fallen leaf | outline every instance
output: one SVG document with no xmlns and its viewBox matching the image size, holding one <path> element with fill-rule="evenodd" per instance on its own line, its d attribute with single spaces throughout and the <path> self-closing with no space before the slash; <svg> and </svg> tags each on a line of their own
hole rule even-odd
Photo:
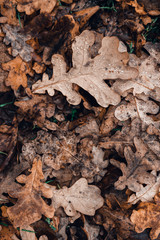
<svg viewBox="0 0 160 240">
<path fill-rule="evenodd" d="M 16 7 L 15 3 L 12 2 L 14 1 L 5 1 L 4 4 L 1 4 L 0 2 L 1 6 L 1 13 L 3 16 L 3 19 L 5 16 L 6 20 L 4 23 L 7 23 L 11 25 L 19 25 L 19 21 L 16 16 L 16 10 L 15 5 Z M 0 17 L 0 22 L 2 18 L 2 17 Z"/>
<path fill-rule="evenodd" d="M 149 203 L 151 202 L 145 203 L 140 203 L 138 206 L 138 210 L 133 210 L 133 212 L 131 216 L 131 220 L 135 225 L 135 231 L 139 233 L 144 231 L 147 228 L 151 228 L 150 234 L 150 238 L 153 240 L 153 239 L 157 239 L 160 232 L 159 218 L 160 206 L 160 194 L 157 194 L 154 199 L 154 203 Z"/>
<path fill-rule="evenodd" d="M 157 176 L 156 171 L 152 171 L 151 174 L 155 176 L 155 182 L 153 183 L 149 183 L 145 186 L 141 186 L 141 190 L 136 192 L 136 193 L 131 195 L 128 200 L 129 203 L 134 204 L 136 204 L 140 199 L 143 202 L 148 202 L 152 201 L 155 195 L 159 192 L 160 188 L 160 175 Z"/>
<path fill-rule="evenodd" d="M 25 89 L 27 86 L 27 75 L 25 74 L 30 74 L 28 75 L 33 76 L 33 70 L 32 70 L 30 65 L 22 60 L 19 56 L 6 63 L 4 63 L 2 64 L 2 68 L 7 71 L 9 71 L 8 77 L 6 78 L 5 82 L 6 86 L 12 86 L 10 87 L 14 90 L 18 90 L 18 88 L 22 85 Z"/>
<path fill-rule="evenodd" d="M 34 84 L 32 87 L 34 93 L 45 93 L 45 91 L 48 91 L 49 95 L 53 96 L 55 92 L 55 89 L 62 92 L 64 96 L 66 96 L 69 103 L 76 105 L 80 103 L 81 99 L 77 92 L 72 90 L 72 83 L 75 83 L 90 93 L 97 101 L 101 106 L 106 107 L 110 104 L 114 105 L 118 104 L 120 100 L 120 96 L 109 88 L 107 84 L 102 79 L 114 79 L 119 78 L 124 79 L 133 78 L 137 76 L 137 69 L 125 66 L 123 62 L 127 61 L 128 57 L 128 53 L 124 52 L 122 53 L 118 51 L 119 41 L 116 37 L 107 37 L 103 38 L 102 45 L 101 49 L 99 51 L 99 55 L 92 59 L 90 58 L 88 50 L 94 43 L 95 38 L 93 32 L 86 30 L 85 29 L 80 36 L 76 37 L 75 41 L 72 45 L 73 52 L 72 59 L 73 63 L 73 67 L 70 71 L 66 73 L 66 64 L 62 56 L 57 54 L 52 56 L 52 63 L 54 67 L 53 71 L 54 73 L 53 77 L 49 80 L 48 74 L 43 74 L 43 78 Z"/>
<path fill-rule="evenodd" d="M 29 168 L 29 164 L 26 162 L 24 163 L 18 164 L 13 167 L 13 170 L 11 167 L 11 171 L 9 171 L 7 175 L 4 177 L 3 178 L 0 183 L 1 186 L 0 191 L 0 202 L 2 203 L 8 201 L 7 197 L 4 196 L 3 193 L 6 193 L 14 189 L 16 190 L 19 185 L 15 182 L 15 178 L 21 173 L 28 168 Z"/>
<path fill-rule="evenodd" d="M 126 98 L 127 102 L 126 100 L 125 104 L 122 104 L 116 108 L 115 112 L 115 116 L 118 120 L 123 121 L 125 121 L 130 118 L 133 119 L 139 117 L 142 121 L 145 126 L 152 124 L 157 128 L 159 128 L 160 124 L 160 121 L 154 121 L 152 117 L 151 118 L 151 114 L 157 114 L 159 110 L 159 106 L 153 101 L 148 99 L 148 97 L 143 95 L 143 97 L 141 94 L 141 98 L 138 98 L 135 97 L 131 95 L 127 97 Z M 138 96 L 140 97 L 140 95 Z"/>
<path fill-rule="evenodd" d="M 157 161 L 152 153 L 148 154 L 148 149 L 147 147 L 140 138 L 135 137 L 134 140 L 134 144 L 136 148 L 136 152 L 134 153 L 131 149 L 130 147 L 125 147 L 124 150 L 124 155 L 127 162 L 127 164 L 118 161 L 113 159 L 110 160 L 111 164 L 121 169 L 123 176 L 120 176 L 117 182 L 115 182 L 115 188 L 119 190 L 123 190 L 126 186 L 132 191 L 135 192 L 139 192 L 143 188 L 143 184 L 149 185 L 151 186 L 155 184 L 157 180 L 156 179 L 155 175 L 152 174 L 152 172 L 150 173 L 151 170 L 159 171 L 160 167 L 159 161 Z"/>
<path fill-rule="evenodd" d="M 45 184 L 39 181 L 44 178 L 42 171 L 42 164 L 40 160 L 38 161 L 35 159 L 32 166 L 31 173 L 29 176 L 21 175 L 15 179 L 19 182 L 25 184 L 25 186 L 20 187 L 16 191 L 14 190 L 8 192 L 11 197 L 16 198 L 18 199 L 15 205 L 7 209 L 7 214 L 8 212 L 9 217 L 13 222 L 14 227 L 22 227 L 27 225 L 27 226 L 37 221 L 41 218 L 42 214 L 49 218 L 53 217 L 54 213 L 54 208 L 51 206 L 47 205 L 40 195 L 42 195 L 47 198 L 51 198 L 52 194 L 52 191 L 46 186 L 43 185 Z"/>
<path fill-rule="evenodd" d="M 20 100 L 15 102 L 14 104 L 20 108 L 17 110 L 18 116 L 18 120 L 21 121 L 24 119 L 27 121 L 33 121 L 33 124 L 38 126 L 43 129 L 57 130 L 57 126 L 56 124 L 57 123 L 51 122 L 46 118 L 50 118 L 54 116 L 55 110 L 55 105 L 52 101 L 52 98 L 49 96 L 41 96 L 30 93 L 32 92 L 27 87 L 26 92 L 28 96 L 26 96 Z M 49 124 L 50 122 L 50 126 Z"/>
<path fill-rule="evenodd" d="M 64 187 L 62 189 L 56 190 L 54 186 L 49 188 L 52 189 L 52 207 L 53 205 L 55 209 L 58 209 L 61 205 L 64 209 L 64 210 L 68 216 L 75 216 L 77 213 L 77 211 L 84 214 L 92 216 L 96 213 L 94 212 L 103 205 L 103 198 L 101 197 L 99 188 L 93 185 L 88 185 L 87 181 L 85 178 L 81 178 L 72 186 L 70 188 Z"/>
<path fill-rule="evenodd" d="M 50 1 L 51 0 L 25 0 L 25 3 L 24 0 L 17 0 L 18 5 L 17 6 L 17 10 L 20 12 L 24 12 L 28 15 L 30 15 L 34 13 L 36 11 L 40 10 L 40 13 L 51 13 L 51 12 L 54 8 L 56 6 L 56 2 L 58 1 L 54 0 Z"/>
<path fill-rule="evenodd" d="M 34 50 L 31 46 L 25 42 L 31 38 L 31 36 L 24 33 L 20 31 L 21 29 L 20 27 L 16 26 L 12 26 L 8 24 L 4 24 L 2 28 L 4 33 L 6 34 L 3 41 L 7 45 L 11 44 L 12 48 L 11 54 L 15 57 L 19 55 L 23 60 L 27 62 L 31 61 Z"/>
<path fill-rule="evenodd" d="M 130 80 L 125 81 L 121 81 L 119 80 L 114 83 L 112 89 L 124 96 L 126 96 L 126 92 L 131 89 L 133 89 L 133 95 L 139 94 L 143 93 L 147 95 L 150 95 L 153 90 L 155 96 L 151 96 L 156 100 L 156 96 L 158 101 L 159 98 L 156 93 L 155 95 L 156 88 L 159 88 L 160 80 L 160 73 L 157 69 L 156 71 L 157 65 L 157 64 L 154 58 L 150 56 L 141 60 L 142 59 L 138 59 L 135 55 L 131 55 L 130 61 L 130 65 L 138 68 L 139 74 L 137 78 Z M 158 52 L 150 49 L 150 53 L 152 50 L 152 55 L 158 58 Z M 146 47 L 147 49 L 147 44 Z"/>
</svg>

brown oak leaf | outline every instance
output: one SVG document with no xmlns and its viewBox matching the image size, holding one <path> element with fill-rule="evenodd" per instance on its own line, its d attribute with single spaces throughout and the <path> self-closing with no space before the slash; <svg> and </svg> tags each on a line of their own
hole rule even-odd
<svg viewBox="0 0 160 240">
<path fill-rule="evenodd" d="M 159 234 L 160 234 L 160 225 L 159 221 L 160 215 L 160 193 L 159 193 L 155 196 L 154 201 L 155 203 L 150 202 L 146 203 L 140 203 L 137 210 L 133 210 L 133 212 L 130 219 L 135 225 L 135 231 L 138 233 L 142 232 L 147 228 L 151 228 L 150 234 L 150 238 L 153 240 L 153 239 L 157 239 Z"/>
<path fill-rule="evenodd" d="M 2 68 L 7 71 L 9 71 L 8 77 L 6 78 L 5 82 L 6 86 L 12 86 L 10 87 L 14 90 L 18 90 L 21 84 L 25 89 L 27 86 L 27 76 L 26 74 L 33 76 L 33 70 L 32 70 L 30 65 L 22 60 L 18 55 L 17 57 L 10 61 L 2 64 Z"/>
<path fill-rule="evenodd" d="M 19 189 L 13 190 L 8 192 L 11 197 L 16 198 L 18 199 L 15 205 L 7 209 L 7 213 L 9 217 L 13 222 L 14 227 L 18 227 L 27 226 L 37 221 L 41 218 L 42 214 L 46 216 L 47 217 L 52 218 L 54 214 L 54 208 L 51 206 L 47 205 L 45 201 L 42 199 L 41 195 L 42 195 L 47 198 L 51 198 L 52 197 L 52 193 L 51 189 L 47 188 L 47 184 L 45 187 L 43 183 L 39 181 L 44 178 L 42 170 L 42 164 L 40 160 L 35 159 L 31 170 L 31 174 L 29 176 L 23 175 L 21 175 L 15 179 L 21 183 L 25 184 L 25 186 L 20 186 Z"/>
</svg>

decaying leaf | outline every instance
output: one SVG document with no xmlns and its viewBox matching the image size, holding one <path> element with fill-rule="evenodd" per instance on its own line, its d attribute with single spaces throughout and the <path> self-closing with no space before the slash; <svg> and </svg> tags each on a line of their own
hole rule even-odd
<svg viewBox="0 0 160 240">
<path fill-rule="evenodd" d="M 81 178 L 72 186 L 70 188 L 64 187 L 62 189 L 56 190 L 54 186 L 49 188 L 52 189 L 53 196 L 52 197 L 52 207 L 53 205 L 55 209 L 57 209 L 62 206 L 64 210 L 68 216 L 74 216 L 79 212 L 88 215 L 92 216 L 96 213 L 94 212 L 103 205 L 103 198 L 101 197 L 99 188 L 93 185 L 88 185 L 87 181 L 85 178 Z"/>
<path fill-rule="evenodd" d="M 143 141 L 136 137 L 134 139 L 134 143 L 137 151 L 134 153 L 131 149 L 130 147 L 125 147 L 124 150 L 124 155 L 127 162 L 127 164 L 121 162 L 121 163 L 113 159 L 112 158 L 111 163 L 121 169 L 123 176 L 119 177 L 119 180 L 115 183 L 115 187 L 120 190 L 123 190 L 127 185 L 130 190 L 134 192 L 138 192 L 142 190 L 144 184 L 152 186 L 157 182 L 155 175 L 152 174 L 152 172 L 150 173 L 151 170 L 159 171 L 160 167 L 160 163 L 158 159 L 154 157 L 154 156 L 151 152 L 149 155 L 147 147 L 143 142 Z"/>
<path fill-rule="evenodd" d="M 26 162 L 24 163 L 18 164 L 13 167 L 12 171 L 7 174 L 7 176 L 6 176 L 1 180 L 0 185 L 1 186 L 0 191 L 0 202 L 2 203 L 8 201 L 7 197 L 4 196 L 3 193 L 6 193 L 14 189 L 16 190 L 19 186 L 15 181 L 15 178 L 22 172 L 28 168 L 29 168 L 29 164 Z"/>
<path fill-rule="evenodd" d="M 128 210 L 122 209 L 118 206 L 111 208 L 107 206 L 104 205 L 102 208 L 97 211 L 97 217 L 95 214 L 95 219 L 97 219 L 98 221 L 98 216 L 102 216 L 102 220 L 99 222 L 96 223 L 98 224 L 102 224 L 105 230 L 108 232 L 112 231 L 114 229 L 119 240 L 120 239 L 132 239 L 131 236 L 132 230 L 133 232 L 134 227 L 132 223 L 129 218 L 129 215 L 127 211 Z"/>
<path fill-rule="evenodd" d="M 10 61 L 2 64 L 2 68 L 7 71 L 9 71 L 8 77 L 6 78 L 5 82 L 6 86 L 12 86 L 10 87 L 14 90 L 17 90 L 20 86 L 21 84 L 25 89 L 27 86 L 27 76 L 26 74 L 33 76 L 33 70 L 32 70 L 30 65 L 22 60 L 18 55 L 17 57 Z"/>
<path fill-rule="evenodd" d="M 27 62 L 31 61 L 32 57 L 32 53 L 34 52 L 34 49 L 29 45 L 25 42 L 31 38 L 30 35 L 25 34 L 20 31 L 21 29 L 21 28 L 17 26 L 13 26 L 6 24 L 2 27 L 4 33 L 6 34 L 5 38 L 4 39 L 4 43 L 7 45 L 11 44 L 12 48 L 12 56 L 16 57 L 17 56 L 19 55 L 23 60 Z"/>
<path fill-rule="evenodd" d="M 50 118 L 54 116 L 55 110 L 55 105 L 52 101 L 52 98 L 49 96 L 41 96 L 30 93 L 32 92 L 27 87 L 26 92 L 28 96 L 24 97 L 25 100 L 21 99 L 20 101 L 16 101 L 14 104 L 19 108 L 17 111 L 18 115 L 18 119 L 20 122 L 23 118 L 24 119 L 27 121 L 33 121 L 33 124 L 38 126 L 43 129 L 45 129 L 56 130 L 57 126 L 54 122 L 50 122 L 47 118 Z"/>
<path fill-rule="evenodd" d="M 133 212 L 131 216 L 131 220 L 135 225 L 135 231 L 139 233 L 144 231 L 147 228 L 151 228 L 150 234 L 150 238 L 153 240 L 153 239 L 157 239 L 159 234 L 160 234 L 160 226 L 159 221 L 160 213 L 160 194 L 157 194 L 154 199 L 155 203 L 140 203 L 138 206 L 138 210 L 133 210 Z"/>
<path fill-rule="evenodd" d="M 115 37 L 107 37 L 103 38 L 102 42 L 102 46 L 99 51 L 99 55 L 92 59 L 90 57 L 89 52 L 89 48 L 93 45 L 95 40 L 95 36 L 93 32 L 86 30 L 85 29 L 80 36 L 76 37 L 75 41 L 72 45 L 73 53 L 72 57 L 73 67 L 70 71 L 66 73 L 66 64 L 62 56 L 57 54 L 53 55 L 52 58 L 54 76 L 49 80 L 48 74 L 44 74 L 42 80 L 35 83 L 32 88 L 34 93 L 45 93 L 45 91 L 48 91 L 49 95 L 53 96 L 55 92 L 55 89 L 62 92 L 64 96 L 66 96 L 69 103 L 76 105 L 80 103 L 81 99 L 77 92 L 72 89 L 72 83 L 75 83 L 90 93 L 97 101 L 101 106 L 106 107 L 110 104 L 117 105 L 120 101 L 120 96 L 109 88 L 107 84 L 105 84 L 104 79 L 115 79 L 119 78 L 122 79 L 135 78 L 138 73 L 136 69 L 125 65 L 128 60 L 128 52 L 122 52 L 124 53 L 118 51 L 119 44 L 119 40 Z"/>
<path fill-rule="evenodd" d="M 99 143 L 99 146 L 106 149 L 115 149 L 121 157 L 124 157 L 124 148 L 127 146 L 133 146 L 134 144 L 133 140 L 135 136 L 136 137 L 140 137 L 141 135 L 142 130 L 141 127 L 141 120 L 138 118 L 136 118 L 132 120 L 131 124 L 126 126 L 122 127 L 121 131 L 117 127 L 115 134 L 110 137 L 106 136 L 107 137 L 102 137 Z M 110 128 L 110 125 L 112 126 L 115 123 L 110 123 L 110 118 L 109 118 L 105 120 L 110 124 L 108 128 L 106 129 Z M 110 117 L 110 115 L 108 116 Z M 112 115 L 112 112 L 111 113 Z"/>
<path fill-rule="evenodd" d="M 11 197 L 16 198 L 18 199 L 15 205 L 7 209 L 7 212 L 15 227 L 22 227 L 27 225 L 27 226 L 37 221 L 41 218 L 42 214 L 49 218 L 53 217 L 54 213 L 54 209 L 52 206 L 48 206 L 42 198 L 41 195 L 42 195 L 47 198 L 51 198 L 52 194 L 52 191 L 40 181 L 44 178 L 42 171 L 42 164 L 40 160 L 38 161 L 35 159 L 32 166 L 31 173 L 29 176 L 21 175 L 15 179 L 19 182 L 25 184 L 25 186 L 21 186 L 18 188 L 20 189 L 12 190 L 8 192 Z"/>
<path fill-rule="evenodd" d="M 40 10 L 41 13 L 49 13 L 53 10 L 55 6 L 57 1 L 55 0 L 49 1 L 51 0 L 24 0 L 26 1 L 22 0 L 17 0 L 18 3 L 17 8 L 19 12 L 24 12 L 28 15 L 30 15 L 34 13 L 36 11 Z"/>
</svg>

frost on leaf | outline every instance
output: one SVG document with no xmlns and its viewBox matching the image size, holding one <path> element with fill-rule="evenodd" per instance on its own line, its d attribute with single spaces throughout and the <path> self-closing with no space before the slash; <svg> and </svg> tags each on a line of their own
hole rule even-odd
<svg viewBox="0 0 160 240">
<path fill-rule="evenodd" d="M 73 216 L 77 215 L 77 211 L 86 215 L 94 216 L 96 210 L 103 206 L 103 202 L 104 202 L 102 197 L 101 197 L 99 188 L 93 185 L 88 185 L 87 181 L 85 178 L 81 178 L 71 187 L 70 188 L 64 187 L 60 190 L 56 190 L 55 187 L 50 187 L 52 190 L 53 194 L 52 201 L 52 205 L 53 205 L 55 209 L 57 209 L 62 206 L 64 210 L 68 216 Z"/>
<path fill-rule="evenodd" d="M 32 166 L 31 173 L 29 176 L 21 175 L 15 179 L 19 182 L 25 184 L 25 186 L 20 186 L 18 189 L 14 190 L 8 192 L 11 197 L 16 198 L 18 199 L 15 205 L 7 209 L 7 214 L 8 212 L 9 217 L 13 222 L 14 227 L 21 227 L 27 225 L 27 226 L 41 219 L 42 215 L 42 214 L 49 218 L 53 217 L 54 213 L 54 209 L 52 206 L 48 206 L 42 198 L 41 195 L 42 195 L 47 198 L 51 198 L 52 194 L 52 192 L 47 186 L 40 182 L 44 177 L 42 171 L 42 165 L 41 161 L 38 161 L 35 159 Z"/>
<path fill-rule="evenodd" d="M 61 91 L 64 96 L 66 96 L 69 103 L 75 105 L 79 104 L 81 100 L 79 94 L 72 89 L 72 84 L 74 83 L 78 85 L 82 88 L 89 92 L 97 101 L 101 106 L 106 107 L 110 104 L 116 105 L 120 102 L 120 98 L 119 94 L 115 93 L 103 80 L 110 79 L 117 79 L 117 78 L 125 80 L 135 78 L 139 72 L 134 68 L 127 65 L 129 57 L 127 52 L 118 52 L 119 42 L 118 38 L 114 37 L 104 37 L 102 41 L 102 46 L 99 51 L 99 55 L 92 59 L 90 55 L 90 47 L 92 47 L 95 41 L 95 36 L 92 31 L 84 30 L 80 36 L 76 37 L 74 42 L 72 45 L 73 54 L 72 57 L 73 66 L 70 71 L 66 73 L 66 64 L 62 56 L 58 54 L 52 55 L 53 73 L 53 77 L 49 79 L 48 75 L 44 74 L 42 79 L 35 83 L 32 88 L 34 93 L 45 93 L 45 91 L 48 91 L 49 95 L 53 96 L 56 90 Z"/>
<path fill-rule="evenodd" d="M 116 189 L 121 190 L 122 190 L 127 186 L 130 190 L 134 192 L 138 192 L 142 190 L 143 184 L 152 186 L 157 182 L 155 174 L 152 174 L 151 170 L 159 171 L 160 169 L 160 163 L 158 159 L 151 153 L 153 152 L 148 152 L 148 149 L 141 139 L 140 139 L 136 137 L 134 139 L 134 144 L 136 148 L 136 152 L 134 153 L 131 149 L 130 147 L 125 147 L 124 151 L 124 155 L 127 162 L 127 164 L 117 161 L 113 159 L 111 161 L 112 164 L 121 169 L 123 176 L 120 176 L 118 180 L 115 184 Z"/>
<path fill-rule="evenodd" d="M 133 210 L 133 212 L 131 216 L 131 220 L 135 225 L 135 230 L 137 233 L 141 233 L 142 232 L 147 228 L 151 228 L 150 234 L 150 238 L 153 240 L 153 239 L 157 239 L 159 234 L 160 234 L 160 225 L 159 221 L 160 215 L 160 194 L 157 194 L 154 199 L 154 202 L 156 203 L 140 203 L 138 206 L 138 210 Z"/>
<path fill-rule="evenodd" d="M 11 44 L 12 48 L 12 56 L 15 57 L 19 55 L 24 61 L 29 62 L 32 58 L 32 54 L 34 51 L 34 49 L 29 45 L 25 42 L 31 38 L 30 36 L 23 33 L 20 33 L 21 28 L 17 26 L 11 26 L 7 24 L 5 24 L 2 28 L 4 33 L 7 35 L 4 38 L 4 43 L 7 45 Z"/>
</svg>

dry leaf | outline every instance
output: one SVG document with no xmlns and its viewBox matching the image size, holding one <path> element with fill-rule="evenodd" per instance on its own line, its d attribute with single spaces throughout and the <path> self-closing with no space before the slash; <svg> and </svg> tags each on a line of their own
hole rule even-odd
<svg viewBox="0 0 160 240">
<path fill-rule="evenodd" d="M 2 203 L 8 201 L 7 197 L 4 196 L 3 193 L 6 193 L 14 189 L 16 190 L 19 185 L 15 182 L 15 178 L 22 172 L 28 168 L 29 168 L 29 164 L 26 162 L 24 163 L 18 164 L 13 167 L 13 170 L 11 167 L 11 171 L 4 177 L 3 178 L 1 182 L 0 183 L 1 186 L 0 191 L 0 202 Z"/>
<path fill-rule="evenodd" d="M 6 78 L 5 82 L 6 86 L 12 86 L 10 87 L 14 90 L 18 90 L 18 88 L 22 85 L 25 89 L 27 86 L 27 75 L 25 74 L 30 74 L 28 75 L 33 76 L 33 70 L 32 70 L 30 65 L 22 60 L 19 56 L 6 63 L 4 63 L 2 64 L 2 68 L 7 71 L 9 71 L 8 77 Z"/>
<path fill-rule="evenodd" d="M 125 81 L 121 81 L 119 80 L 114 83 L 112 89 L 124 96 L 126 96 L 126 92 L 131 89 L 133 89 L 133 93 L 134 95 L 144 93 L 147 95 L 150 95 L 153 90 L 153 94 L 154 93 L 152 97 L 156 100 L 156 98 L 159 99 L 158 93 L 157 95 L 156 92 L 156 88 L 159 88 L 160 82 L 160 73 L 157 69 L 157 64 L 155 60 L 155 59 L 150 56 L 144 59 L 139 59 L 134 55 L 130 55 L 130 65 L 135 67 L 138 69 L 139 73 L 138 77 L 136 79 Z M 154 53 L 154 57 L 156 54 L 156 53 Z M 158 57 L 158 53 L 157 52 L 157 57 Z"/>
<path fill-rule="evenodd" d="M 120 176 L 118 180 L 115 184 L 116 189 L 121 190 L 123 190 L 127 185 L 130 190 L 134 192 L 138 192 L 142 190 L 144 184 L 152 186 L 157 182 L 155 175 L 152 174 L 152 172 L 150 173 L 151 170 L 159 171 L 160 167 L 160 163 L 159 160 L 157 160 L 151 152 L 149 155 L 147 146 L 144 144 L 142 140 L 136 137 L 134 139 L 134 143 L 136 148 L 136 152 L 134 153 L 131 149 L 130 147 L 125 147 L 124 150 L 124 155 L 127 162 L 127 164 L 126 164 L 122 162 L 121 163 L 113 159 L 109 161 L 115 166 L 121 169 L 123 176 Z"/>
<path fill-rule="evenodd" d="M 141 135 L 142 130 L 141 127 L 141 120 L 138 118 L 134 118 L 136 119 L 133 119 L 130 126 L 124 126 L 121 130 L 117 128 L 116 130 L 117 130 L 115 134 L 110 137 L 107 136 L 100 139 L 99 146 L 106 149 L 115 149 L 121 157 L 124 157 L 124 148 L 127 146 L 132 146 L 134 145 L 133 141 L 134 137 L 140 137 Z M 110 119 L 109 118 L 107 122 L 109 122 Z"/>
<path fill-rule="evenodd" d="M 34 13 L 36 11 L 40 10 L 40 13 L 51 13 L 51 12 L 54 8 L 56 4 L 57 1 L 55 0 L 49 1 L 51 0 L 30 0 L 32 1 L 28 0 L 17 0 L 18 5 L 17 6 L 17 10 L 20 12 L 24 12 L 28 15 L 30 15 Z"/>
<path fill-rule="evenodd" d="M 4 39 L 4 43 L 7 45 L 11 44 L 12 48 L 12 52 L 11 50 L 12 56 L 16 57 L 18 54 L 24 61 L 28 62 L 31 61 L 34 50 L 31 46 L 25 42 L 31 38 L 30 35 L 28 35 L 20 31 L 21 29 L 21 28 L 17 26 L 13 26 L 6 24 L 2 27 L 4 33 L 6 34 L 5 38 Z"/>
<path fill-rule="evenodd" d="M 19 21 L 16 16 L 16 11 L 15 4 L 11 1 L 5 1 L 3 5 L 1 3 L 1 13 L 3 16 L 4 17 L 0 17 L 0 21 L 1 23 L 1 19 L 5 17 L 6 19 L 7 20 L 3 23 L 7 23 L 13 25 L 19 25 Z"/>
<path fill-rule="evenodd" d="M 137 70 L 128 66 L 125 66 L 124 62 L 126 63 L 128 59 L 128 53 L 124 52 L 122 53 L 118 51 L 119 44 L 119 40 L 115 37 L 107 37 L 103 38 L 102 42 L 102 46 L 99 51 L 99 55 L 92 59 L 90 58 L 88 49 L 94 44 L 95 38 L 94 33 L 85 29 L 80 36 L 76 37 L 75 41 L 72 45 L 73 53 L 72 57 L 73 65 L 69 72 L 66 73 L 66 64 L 62 56 L 57 54 L 52 56 L 53 72 L 54 72 L 53 77 L 49 80 L 48 74 L 43 74 L 43 79 L 35 83 L 32 87 L 34 93 L 45 93 L 45 91 L 48 91 L 49 95 L 53 96 L 55 92 L 55 89 L 62 92 L 64 96 L 66 96 L 69 103 L 76 105 L 80 103 L 81 99 L 77 92 L 72 89 L 72 83 L 75 83 L 90 93 L 97 101 L 101 106 L 106 107 L 110 104 L 115 105 L 120 102 L 120 96 L 110 89 L 106 83 L 102 80 L 107 79 L 114 79 L 119 78 L 123 79 L 134 78 L 137 76 Z"/>
<path fill-rule="evenodd" d="M 103 198 L 101 197 L 99 188 L 93 185 L 88 185 L 87 181 L 85 178 L 81 178 L 72 186 L 70 188 L 64 187 L 62 189 L 56 190 L 54 186 L 49 188 L 52 189 L 53 196 L 52 194 L 52 207 L 53 205 L 55 209 L 57 209 L 62 206 L 64 210 L 68 216 L 73 216 L 77 215 L 77 211 L 84 214 L 92 216 L 96 213 L 94 212 L 103 205 Z"/>
<path fill-rule="evenodd" d="M 52 194 L 52 191 L 40 181 L 44 178 L 42 171 L 42 164 L 40 160 L 38 161 L 35 159 L 32 166 L 31 173 L 29 176 L 21 175 L 15 179 L 19 182 L 25 184 L 25 186 L 22 186 L 18 188 L 20 189 L 13 190 L 8 192 L 11 197 L 16 198 L 18 199 L 15 205 L 7 209 L 7 214 L 8 212 L 9 217 L 13 222 L 14 227 L 22 227 L 27 225 L 27 226 L 37 221 L 41 218 L 42 214 L 49 218 L 53 217 L 54 213 L 54 209 L 52 206 L 48 206 L 41 196 L 42 195 L 47 198 L 51 198 Z"/>
<path fill-rule="evenodd" d="M 56 130 L 58 128 L 57 127 L 56 123 L 52 122 L 51 122 L 46 118 L 50 118 L 54 116 L 55 110 L 55 105 L 53 102 L 51 97 L 49 96 L 41 96 L 30 93 L 32 92 L 27 87 L 26 92 L 28 96 L 24 97 L 24 101 L 23 98 L 19 101 L 17 101 L 13 104 L 20 108 L 17 110 L 18 116 L 18 120 L 21 121 L 24 119 L 27 121 L 33 121 L 33 124 L 36 125 L 45 130 L 48 129 L 52 130 Z"/>
<path fill-rule="evenodd" d="M 147 202 L 152 201 L 155 195 L 159 192 L 160 188 L 160 175 L 157 176 L 156 172 L 155 170 L 150 173 L 154 176 L 155 176 L 155 182 L 153 183 L 149 183 L 145 186 L 142 185 L 141 188 L 141 190 L 137 192 L 136 193 L 131 195 L 128 200 L 129 203 L 134 204 L 136 204 L 140 199 L 143 202 Z"/>
<path fill-rule="evenodd" d="M 160 194 L 157 194 L 154 199 L 155 203 L 140 203 L 138 206 L 138 210 L 133 210 L 133 212 L 131 216 L 131 221 L 136 225 L 135 227 L 135 231 L 139 233 L 144 231 L 147 228 L 152 228 L 150 232 L 150 238 L 153 240 L 153 239 L 157 239 L 159 234 L 160 234 L 159 214 L 160 210 Z"/>
<path fill-rule="evenodd" d="M 139 117 L 142 121 L 144 125 L 148 125 L 152 124 L 157 128 L 159 129 L 160 125 L 160 121 L 154 121 L 152 117 L 151 118 L 151 114 L 157 114 L 159 111 L 159 107 L 154 101 L 150 100 L 148 100 L 148 97 L 143 95 L 139 95 L 140 99 L 130 95 L 125 99 L 128 100 L 124 103 L 126 104 L 122 104 L 116 108 L 115 112 L 115 116 L 118 120 L 123 121 L 125 121 L 130 118 L 133 119 Z"/>
</svg>

